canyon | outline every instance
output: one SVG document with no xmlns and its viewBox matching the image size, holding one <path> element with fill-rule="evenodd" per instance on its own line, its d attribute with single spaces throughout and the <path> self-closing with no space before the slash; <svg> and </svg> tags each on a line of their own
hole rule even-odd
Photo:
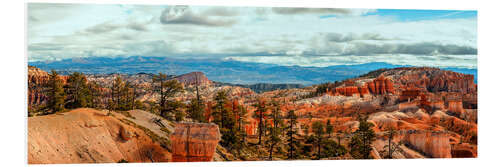
<svg viewBox="0 0 500 167">
<path fill-rule="evenodd" d="M 185 91 L 177 94 L 174 98 L 185 102 L 196 97 L 196 87 L 206 106 L 214 106 L 214 95 L 221 90 L 225 90 L 231 99 L 231 103 L 241 105 L 249 111 L 245 118 L 244 130 L 250 140 L 255 140 L 258 130 L 259 120 L 254 115 L 258 101 L 277 101 L 281 104 L 279 110 L 281 115 L 286 115 L 288 111 L 294 110 L 299 124 L 296 128 L 300 135 L 312 133 L 312 129 L 305 129 L 317 121 L 324 123 L 328 121 L 334 124 L 334 136 L 341 136 L 341 144 L 346 145 L 351 134 L 357 130 L 359 125 L 358 115 L 368 115 L 367 121 L 373 124 L 372 128 L 376 134 L 372 154 L 374 158 L 383 158 L 384 146 L 388 141 L 386 133 L 391 128 L 398 132 L 393 141 L 402 143 L 401 149 L 394 154 L 394 158 L 436 158 L 477 157 L 477 85 L 474 81 L 474 76 L 435 68 L 423 67 L 400 67 L 388 69 L 379 69 L 360 76 L 327 85 L 326 92 L 316 93 L 320 85 L 288 87 L 281 89 L 257 92 L 247 87 L 230 84 L 221 84 L 217 81 L 212 81 L 201 72 L 193 72 L 168 78 L 180 81 Z M 181 162 L 204 161 L 241 160 L 220 145 L 220 133 L 217 125 L 171 121 L 161 118 L 149 111 L 137 110 L 126 111 L 134 118 L 113 112 L 113 116 L 105 116 L 106 111 L 97 109 L 77 109 L 66 113 L 28 117 L 28 145 L 29 163 L 55 163 L 118 162 L 121 158 L 131 162 Z M 137 99 L 143 102 L 156 102 L 158 95 L 150 90 L 152 74 L 141 73 L 139 74 L 86 74 L 88 81 L 97 83 L 105 89 L 109 89 L 113 79 L 119 76 L 137 86 Z M 28 105 L 31 110 L 47 102 L 47 95 L 44 86 L 48 80 L 48 73 L 35 67 L 28 67 Z M 154 118 L 162 120 L 166 127 L 163 129 L 148 120 Z M 145 148 L 154 150 L 154 154 L 138 153 Z M 105 142 L 109 145 L 103 148 L 97 142 Z M 210 107 L 207 107 L 205 115 L 210 115 Z M 268 118 L 264 120 L 272 125 L 272 120 Z M 62 75 L 61 79 L 65 82 L 67 75 Z M 152 140 L 159 135 L 162 140 Z M 264 160 L 257 156 L 252 160 Z"/>
</svg>

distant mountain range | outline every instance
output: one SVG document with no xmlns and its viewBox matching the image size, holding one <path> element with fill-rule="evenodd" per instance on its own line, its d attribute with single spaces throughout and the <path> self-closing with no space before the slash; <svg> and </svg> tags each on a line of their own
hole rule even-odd
<svg viewBox="0 0 500 167">
<path fill-rule="evenodd" d="M 245 88 L 248 88 L 257 93 L 260 93 L 270 91 L 286 89 L 301 88 L 305 87 L 304 85 L 300 84 L 279 84 L 265 83 L 247 84 L 237 84 L 225 83 L 221 83 L 217 82 L 216 84 L 221 85 L 233 86 L 237 86 Z"/>
<path fill-rule="evenodd" d="M 161 72 L 175 75 L 179 75 L 195 71 L 202 71 L 210 80 L 225 83 L 256 86 L 265 90 L 266 84 L 257 84 L 260 83 L 283 84 L 283 87 L 298 87 L 321 83 L 338 81 L 359 76 L 373 70 L 384 68 L 389 68 L 404 67 L 406 66 L 378 62 L 355 65 L 341 65 L 325 67 L 282 66 L 273 64 L 244 62 L 229 60 L 203 59 L 177 59 L 162 57 L 150 57 L 135 56 L 131 57 L 118 57 L 114 58 L 106 57 L 75 58 L 49 62 L 29 62 L 28 64 L 39 68 L 46 71 L 55 70 L 65 74 L 72 72 L 82 72 L 87 74 L 122 73 L 130 74 L 143 73 L 156 73 Z M 473 74 L 475 77 L 475 82 L 477 82 L 477 69 L 451 68 L 444 68 L 442 69 L 468 74 Z"/>
</svg>

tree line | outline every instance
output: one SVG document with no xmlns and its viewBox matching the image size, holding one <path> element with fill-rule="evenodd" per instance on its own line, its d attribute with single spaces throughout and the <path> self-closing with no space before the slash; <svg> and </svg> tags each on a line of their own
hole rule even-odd
<svg viewBox="0 0 500 167">
<path fill-rule="evenodd" d="M 261 148 L 267 149 L 267 159 L 272 160 L 279 154 L 281 158 L 290 159 L 319 159 L 331 157 L 339 157 L 349 153 L 354 158 L 365 159 L 372 158 L 370 154 L 372 150 L 371 144 L 375 139 L 375 134 L 372 128 L 373 124 L 369 123 L 366 117 L 359 117 L 359 127 L 354 133 L 346 132 L 342 135 L 339 130 L 333 138 L 334 126 L 329 120 L 325 123 L 320 121 L 312 122 L 312 127 L 302 126 L 303 134 L 299 133 L 299 122 L 294 110 L 283 112 L 280 102 L 273 99 L 269 102 L 261 99 L 252 106 L 256 108 L 251 116 L 258 121 L 257 133 L 258 139 L 255 144 L 248 141 L 245 127 L 247 123 L 248 111 L 246 107 L 238 103 L 238 99 L 232 98 L 226 90 L 218 91 L 210 102 L 205 102 L 199 91 L 199 82 L 195 83 L 196 95 L 186 103 L 175 98 L 177 94 L 184 91 L 183 85 L 175 79 L 169 79 L 166 74 L 160 73 L 153 76 L 151 91 L 158 95 L 156 102 L 151 109 L 157 111 L 159 115 L 170 120 L 183 121 L 187 115 L 193 122 L 211 122 L 218 125 L 222 136 L 221 145 L 238 154 L 243 150 L 251 145 Z M 48 90 L 48 101 L 45 112 L 52 113 L 64 111 L 68 109 L 84 107 L 97 108 L 104 108 L 110 111 L 125 111 L 144 107 L 143 103 L 137 100 L 137 86 L 124 80 L 118 75 L 108 89 L 94 82 L 89 82 L 84 74 L 76 72 L 70 75 L 65 85 L 57 72 L 53 70 L 49 73 Z M 347 146 L 351 149 L 347 149 L 341 143 L 341 136 L 351 136 Z M 396 148 L 389 142 L 389 158 Z"/>
<path fill-rule="evenodd" d="M 82 108 L 86 107 L 91 108 L 97 108 L 113 110 L 131 110 L 143 106 L 137 99 L 136 87 L 132 83 L 123 81 L 119 76 L 114 79 L 110 88 L 108 89 L 94 81 L 88 81 L 86 77 L 83 73 L 75 72 L 69 75 L 65 83 L 60 75 L 56 71 L 52 70 L 49 74 L 49 78 L 46 87 L 47 96 L 48 100 L 45 106 L 41 107 L 40 111 L 42 115 L 55 113 L 65 111 L 69 109 Z"/>
</svg>

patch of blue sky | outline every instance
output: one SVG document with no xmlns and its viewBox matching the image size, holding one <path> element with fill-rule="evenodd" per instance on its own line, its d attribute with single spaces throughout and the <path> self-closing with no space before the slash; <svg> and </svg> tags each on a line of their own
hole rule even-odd
<svg viewBox="0 0 500 167">
<path fill-rule="evenodd" d="M 469 10 L 420 10 L 414 9 L 416 10 L 408 9 L 379 9 L 375 12 L 370 12 L 363 15 L 364 16 L 370 16 L 375 15 L 385 17 L 391 17 L 396 19 L 399 21 L 415 21 L 426 20 L 445 19 L 449 19 L 472 18 L 477 18 L 477 11 Z M 337 17 L 338 16 L 333 14 L 331 15 L 324 15 L 318 17 L 321 19 Z"/>
<path fill-rule="evenodd" d="M 477 18 L 477 11 L 465 10 L 421 10 L 399 9 L 379 9 L 375 12 L 365 14 L 368 15 L 376 15 L 384 17 L 393 17 L 401 21 L 413 21 L 428 20 L 445 19 L 449 19 L 472 18 Z"/>
</svg>

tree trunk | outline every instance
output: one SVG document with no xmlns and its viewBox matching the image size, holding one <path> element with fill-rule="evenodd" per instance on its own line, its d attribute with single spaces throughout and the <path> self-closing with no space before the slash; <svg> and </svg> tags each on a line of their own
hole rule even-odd
<svg viewBox="0 0 500 167">
<path fill-rule="evenodd" d="M 271 145 L 269 152 L 269 158 L 272 162 L 273 158 L 272 160 L 273 149 L 275 144 L 274 143 L 272 144 Z"/>
</svg>

